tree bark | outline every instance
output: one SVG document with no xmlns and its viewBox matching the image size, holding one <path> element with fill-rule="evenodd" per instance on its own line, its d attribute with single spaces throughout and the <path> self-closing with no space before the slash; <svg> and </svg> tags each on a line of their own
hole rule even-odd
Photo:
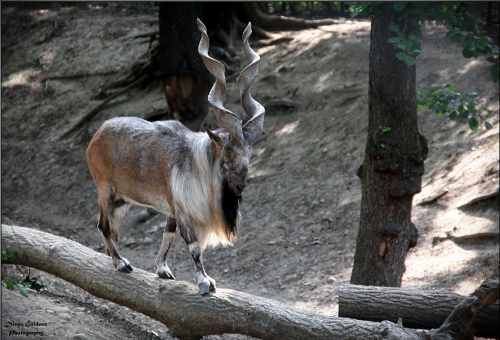
<svg viewBox="0 0 500 340">
<path fill-rule="evenodd" d="M 396 323 L 400 317 L 404 327 L 424 329 L 439 328 L 458 305 L 468 297 L 453 292 L 441 290 L 412 290 L 397 288 L 359 286 L 346 284 L 341 286 L 339 296 L 339 317 L 380 322 L 386 320 Z M 477 332 L 475 336 L 500 338 L 499 319 L 499 303 L 495 302 L 477 317 L 476 324 Z"/>
<path fill-rule="evenodd" d="M 371 24 L 371 35 L 369 75 L 369 127 L 364 162 L 357 171 L 362 183 L 362 195 L 360 225 L 358 232 L 351 284 L 400 287 L 402 275 L 405 271 L 404 261 L 409 248 L 415 246 L 418 238 L 418 231 L 411 221 L 412 197 L 421 190 L 421 177 L 424 172 L 423 162 L 427 156 L 427 144 L 425 138 L 418 132 L 416 96 L 416 66 L 409 66 L 395 57 L 396 51 L 388 41 L 391 36 L 388 23 L 397 22 L 399 14 L 393 10 L 385 10 L 374 15 Z M 405 27 L 404 19 L 399 27 Z"/>
</svg>

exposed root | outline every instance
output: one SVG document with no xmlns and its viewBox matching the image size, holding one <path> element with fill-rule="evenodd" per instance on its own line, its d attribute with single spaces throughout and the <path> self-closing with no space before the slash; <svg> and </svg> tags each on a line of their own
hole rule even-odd
<svg viewBox="0 0 500 340">
<path fill-rule="evenodd" d="M 144 75 L 139 79 L 135 81 L 122 90 L 114 94 L 105 100 L 95 108 L 88 113 L 83 117 L 81 118 L 79 122 L 61 136 L 58 140 L 61 140 L 73 135 L 78 136 L 88 127 L 95 117 L 100 113 L 107 103 L 126 92 L 147 79 L 150 75 Z"/>
<path fill-rule="evenodd" d="M 67 79 L 83 78 L 97 76 L 106 76 L 116 74 L 120 72 L 117 70 L 109 70 L 111 71 L 91 72 L 83 72 L 66 74 L 58 75 L 46 75 L 40 78 L 40 82 L 44 82 L 48 80 Z"/>
</svg>

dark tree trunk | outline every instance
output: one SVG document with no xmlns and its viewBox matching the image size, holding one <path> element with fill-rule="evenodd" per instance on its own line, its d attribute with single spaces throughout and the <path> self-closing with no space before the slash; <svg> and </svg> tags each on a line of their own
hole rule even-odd
<svg viewBox="0 0 500 340">
<path fill-rule="evenodd" d="M 345 284 L 340 287 L 339 300 L 339 317 L 378 322 L 386 320 L 397 323 L 400 317 L 405 328 L 427 329 L 438 328 L 442 325 L 459 303 L 467 297 L 447 290 L 413 290 L 397 288 L 362 286 Z M 500 338 L 499 319 L 499 303 L 495 302 L 477 316 L 475 328 L 477 328 L 476 336 L 492 338 Z"/>
<path fill-rule="evenodd" d="M 362 183 L 362 195 L 360 225 L 358 232 L 351 283 L 363 285 L 400 287 L 402 275 L 405 271 L 404 261 L 409 248 L 415 246 L 418 238 L 418 232 L 411 220 L 411 212 L 413 195 L 421 191 L 421 177 L 424 172 L 423 162 L 427 156 L 427 144 L 425 138 L 418 132 L 416 94 L 416 65 L 409 67 L 406 63 L 397 59 L 394 47 L 388 41 L 391 36 L 388 24 L 396 21 L 400 14 L 392 10 L 386 10 L 376 14 L 372 17 L 369 75 L 369 127 L 364 162 L 357 171 Z M 399 27 L 410 26 L 403 20 Z M 379 127 L 390 128 L 386 133 Z"/>
<path fill-rule="evenodd" d="M 488 26 L 488 27 L 492 25 L 492 2 L 487 2 L 487 6 L 486 21 L 486 26 Z"/>
<path fill-rule="evenodd" d="M 208 108 L 207 98 L 210 87 L 211 78 L 203 63 L 202 59 L 199 55 L 197 50 L 201 35 L 197 27 L 196 19 L 203 17 L 203 4 L 195 3 L 161 2 L 159 14 L 160 44 L 159 52 L 160 76 L 171 118 L 176 118 L 182 121 L 202 118 L 206 115 Z"/>
</svg>

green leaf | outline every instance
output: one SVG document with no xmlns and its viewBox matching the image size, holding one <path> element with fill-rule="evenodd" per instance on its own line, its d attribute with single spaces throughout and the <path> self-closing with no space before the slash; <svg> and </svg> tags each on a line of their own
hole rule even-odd
<svg viewBox="0 0 500 340">
<path fill-rule="evenodd" d="M 405 2 L 394 2 L 394 9 L 398 12 L 400 12 L 406 7 L 407 3 Z"/>
<path fill-rule="evenodd" d="M 403 60 L 404 61 L 406 55 L 405 52 L 400 52 L 396 54 L 396 56 L 399 60 Z"/>
<path fill-rule="evenodd" d="M 487 58 L 487 61 L 491 63 L 495 63 L 496 61 L 494 57 L 491 56 Z"/>
<path fill-rule="evenodd" d="M 492 74 L 492 78 L 493 82 L 498 83 L 499 79 L 499 64 L 495 64 L 490 67 L 490 71 Z"/>
<path fill-rule="evenodd" d="M 440 93 L 440 90 L 436 90 L 431 94 L 434 96 Z"/>
<path fill-rule="evenodd" d="M 20 256 L 18 257 L 22 257 L 25 253 L 24 250 L 21 249 L 20 252 Z"/>
<path fill-rule="evenodd" d="M 468 119 L 469 115 L 469 111 L 467 110 L 464 111 L 460 113 L 458 118 L 460 119 L 458 121 L 460 122 L 465 119 Z"/>
<path fill-rule="evenodd" d="M 462 52 L 463 57 L 468 58 L 469 58 L 473 57 L 474 53 L 468 48 L 464 48 Z"/>
<path fill-rule="evenodd" d="M 14 283 L 10 281 L 6 281 L 6 285 L 8 289 L 14 290 L 15 288 L 15 287 Z"/>
<path fill-rule="evenodd" d="M 413 57 L 408 55 L 407 57 L 406 55 L 405 61 L 408 66 L 413 66 L 418 61 Z"/>
<path fill-rule="evenodd" d="M 8 256 L 12 259 L 10 260 L 15 260 L 17 257 L 17 251 L 12 251 L 10 255 Z"/>
<path fill-rule="evenodd" d="M 389 23 L 390 30 L 394 32 L 399 32 L 400 28 L 398 25 L 392 22 L 391 23 L 390 25 Z"/>
<path fill-rule="evenodd" d="M 471 101 L 468 101 L 465 103 L 468 109 L 470 110 L 474 108 L 475 108 L 476 105 L 477 104 Z"/>
<path fill-rule="evenodd" d="M 481 108 L 489 114 L 493 113 L 492 112 L 492 111 L 485 107 L 483 107 Z"/>
<path fill-rule="evenodd" d="M 450 104 L 456 107 L 460 106 L 461 104 L 462 106 L 462 103 L 460 99 L 456 99 L 454 100 L 453 100 L 449 103 L 452 103 Z"/>
<path fill-rule="evenodd" d="M 397 36 L 399 37 L 394 37 L 389 39 L 388 42 L 394 44 L 394 43 L 398 43 L 401 39 L 401 36 Z"/>
<path fill-rule="evenodd" d="M 422 54 L 422 50 L 418 49 L 415 49 L 411 51 L 412 54 L 417 57 L 418 56 L 421 54 Z"/>
<path fill-rule="evenodd" d="M 11 274 L 10 276 L 9 274 L 8 280 L 12 282 L 17 283 L 19 280 L 17 276 L 13 274 Z"/>
<path fill-rule="evenodd" d="M 17 287 L 20 292 L 23 296 L 27 298 L 29 297 L 28 294 L 22 286 L 18 285 Z"/>
<path fill-rule="evenodd" d="M 493 128 L 491 124 L 489 122 L 485 121 L 485 128 L 488 129 L 492 129 Z"/>
<path fill-rule="evenodd" d="M 446 84 L 445 87 L 452 93 L 456 94 L 457 92 L 455 88 L 450 84 Z"/>
<path fill-rule="evenodd" d="M 477 44 L 476 42 L 476 47 L 479 52 L 483 53 L 487 53 L 487 50 L 485 45 L 479 42 Z"/>
<path fill-rule="evenodd" d="M 458 119 L 458 115 L 456 111 L 454 111 L 450 113 L 449 118 L 449 119 L 453 120 L 457 120 Z"/>
<path fill-rule="evenodd" d="M 469 121 L 469 125 L 471 129 L 471 130 L 475 130 L 479 127 L 479 123 L 476 118 L 470 118 Z"/>
<path fill-rule="evenodd" d="M 407 49 L 407 45 L 406 45 L 403 43 L 399 43 L 395 45 L 397 46 L 396 47 L 400 49 L 405 50 Z"/>
<path fill-rule="evenodd" d="M 418 37 L 414 34 L 409 34 L 409 38 L 414 41 L 416 42 L 418 41 Z"/>
</svg>

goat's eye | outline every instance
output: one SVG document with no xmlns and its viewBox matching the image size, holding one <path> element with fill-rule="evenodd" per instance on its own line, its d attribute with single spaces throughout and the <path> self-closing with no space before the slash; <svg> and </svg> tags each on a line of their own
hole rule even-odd
<svg viewBox="0 0 500 340">
<path fill-rule="evenodd" d="M 224 154 L 226 159 L 231 160 L 231 158 L 232 158 L 230 153 L 226 151 Z"/>
</svg>

